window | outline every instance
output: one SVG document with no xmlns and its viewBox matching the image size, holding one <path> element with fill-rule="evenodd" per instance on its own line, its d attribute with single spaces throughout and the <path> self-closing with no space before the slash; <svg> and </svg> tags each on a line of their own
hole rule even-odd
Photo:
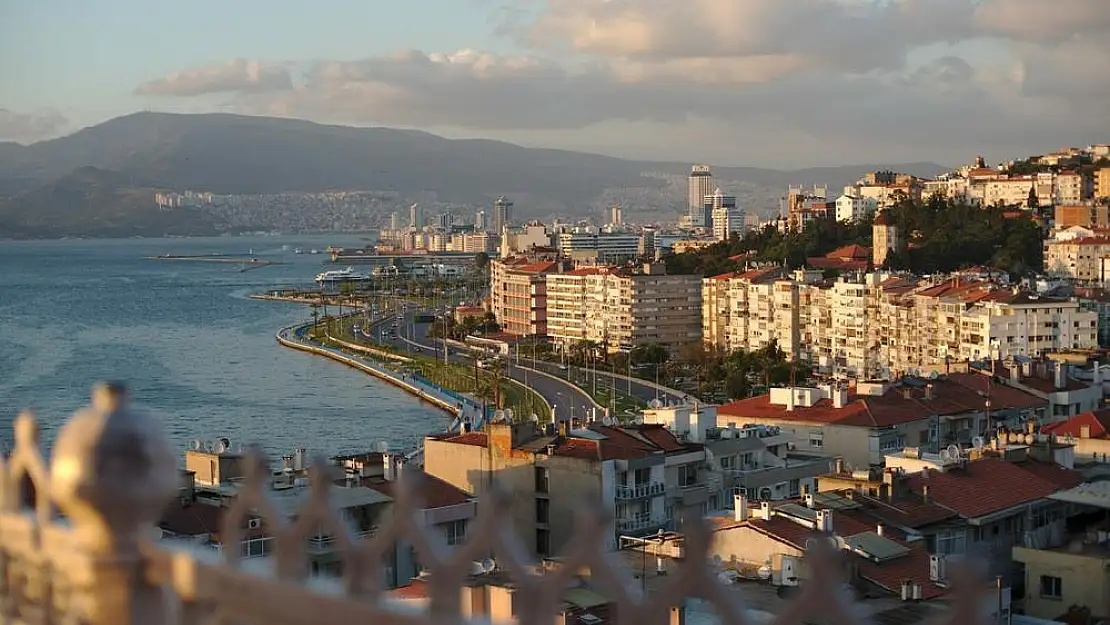
<svg viewBox="0 0 1110 625">
<path fill-rule="evenodd" d="M 264 557 L 270 551 L 270 547 L 269 543 L 273 537 L 263 537 L 250 538 L 243 540 L 241 546 L 241 557 L 246 558 Z"/>
<path fill-rule="evenodd" d="M 728 470 L 733 468 L 734 464 L 735 456 L 724 456 L 720 458 L 720 465 L 723 470 Z"/>
<path fill-rule="evenodd" d="M 541 498 L 536 500 L 536 523 L 545 524 L 549 523 L 549 510 L 550 500 Z"/>
<path fill-rule="evenodd" d="M 799 497 L 801 493 L 800 490 L 800 479 L 794 479 L 789 481 L 789 497 L 794 498 Z"/>
<path fill-rule="evenodd" d="M 941 555 L 956 554 L 962 554 L 966 552 L 966 534 L 964 530 L 946 530 L 939 532 L 936 536 L 936 553 Z"/>
<path fill-rule="evenodd" d="M 679 472 L 679 485 L 682 487 L 690 487 L 696 485 L 698 478 L 697 464 L 687 464 L 678 466 Z"/>
<path fill-rule="evenodd" d="M 535 485 L 535 492 L 544 494 L 548 493 L 549 477 L 547 468 L 543 467 L 534 467 Z"/>
<path fill-rule="evenodd" d="M 635 484 L 638 485 L 646 484 L 650 482 L 651 471 L 650 468 L 641 468 L 635 470 Z"/>
<path fill-rule="evenodd" d="M 1040 595 L 1042 598 L 1055 599 L 1062 599 L 1062 578 L 1046 575 L 1040 576 Z"/>
<path fill-rule="evenodd" d="M 466 535 L 467 521 L 463 519 L 445 524 L 446 541 L 448 545 L 457 545 L 463 543 Z"/>
<path fill-rule="evenodd" d="M 550 556 L 550 532 L 546 529 L 536 529 L 536 550 L 539 555 L 545 557 Z"/>
<path fill-rule="evenodd" d="M 814 449 L 821 449 L 823 446 L 823 433 L 811 433 L 809 436 L 809 446 Z"/>
</svg>

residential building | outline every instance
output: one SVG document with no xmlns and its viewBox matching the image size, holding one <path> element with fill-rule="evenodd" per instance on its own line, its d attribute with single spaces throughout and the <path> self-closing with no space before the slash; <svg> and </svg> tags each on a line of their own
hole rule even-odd
<svg viewBox="0 0 1110 625">
<path fill-rule="evenodd" d="M 186 452 L 182 486 L 178 497 L 167 508 L 160 523 L 162 538 L 188 542 L 220 551 L 226 548 L 237 548 L 242 558 L 265 558 L 273 554 L 274 528 L 268 527 L 257 511 L 251 511 L 242 519 L 240 544 L 233 547 L 226 545 L 222 526 L 225 515 L 239 495 L 246 469 L 247 458 L 243 453 L 231 450 L 226 438 L 202 448 L 198 445 Z M 341 517 L 356 539 L 371 537 L 391 509 L 392 497 L 368 488 L 329 485 L 330 502 L 339 509 Z M 307 476 L 304 449 L 298 449 L 295 453 L 284 457 L 282 469 L 270 476 L 268 493 L 273 511 L 290 522 L 300 508 L 314 495 Z M 333 576 L 341 573 L 340 547 L 331 528 L 321 527 L 309 538 L 307 548 L 309 569 L 314 574 Z M 383 582 L 391 587 L 397 584 L 397 554 L 392 554 Z"/>
<path fill-rule="evenodd" d="M 1072 171 L 1056 173 L 1053 179 L 1053 205 L 1068 204 L 1077 204 L 1091 198 L 1091 182 L 1082 172 Z"/>
<path fill-rule="evenodd" d="M 846 187 L 843 195 L 837 198 L 835 202 L 836 208 L 836 220 L 842 222 L 855 222 L 863 219 L 874 213 L 878 205 L 878 201 L 873 198 L 866 198 L 861 196 L 857 187 Z"/>
<path fill-rule="evenodd" d="M 619 205 L 613 205 L 608 208 L 608 224 L 615 226 L 621 226 L 623 223 L 623 208 Z"/>
<path fill-rule="evenodd" d="M 614 263 L 637 259 L 640 255 L 641 243 L 640 234 L 624 232 L 603 232 L 591 227 L 581 228 L 559 233 L 556 238 L 559 250 L 567 257 L 577 261 L 594 261 L 604 263 Z"/>
<path fill-rule="evenodd" d="M 1094 188 L 1094 196 L 1097 198 L 1110 198 L 1110 167 L 1103 167 L 1098 169 L 1095 175 Z"/>
<path fill-rule="evenodd" d="M 611 549 L 616 547 L 618 536 L 649 534 L 672 528 L 681 509 L 696 505 L 707 511 L 709 493 L 720 489 L 720 475 L 706 470 L 706 458 L 703 446 L 684 443 L 661 426 L 613 427 L 594 424 L 588 428 L 576 428 L 566 421 L 541 433 L 532 422 L 514 424 L 490 423 L 488 431 L 430 436 L 425 439 L 425 471 L 475 496 L 484 493 L 494 479 L 512 493 L 512 521 L 523 543 L 544 557 L 566 551 L 580 531 L 574 525 L 574 508 L 583 500 L 597 502 L 616 519 L 616 531 L 603 542 Z"/>
<path fill-rule="evenodd" d="M 553 254 L 533 254 L 529 256 L 518 256 L 505 259 L 495 259 L 490 262 L 490 281 L 491 285 L 490 308 L 503 332 L 519 336 L 542 336 L 547 334 L 547 275 L 564 270 L 563 262 L 555 259 Z"/>
<path fill-rule="evenodd" d="M 611 351 L 628 351 L 637 346 L 652 343 L 672 349 L 701 340 L 702 307 L 700 281 L 696 275 L 667 275 L 662 264 L 651 263 L 636 271 L 625 268 L 581 268 L 563 275 L 550 276 L 547 291 L 547 308 L 555 315 L 555 325 L 548 327 L 548 336 L 558 344 L 567 345 L 584 338 L 605 346 Z"/>
<path fill-rule="evenodd" d="M 702 339 L 705 346 L 710 349 L 723 352 L 730 350 L 728 336 L 730 321 L 730 310 L 729 306 L 730 290 L 730 280 L 738 276 L 740 272 L 731 272 L 702 279 Z"/>
<path fill-rule="evenodd" d="M 725 241 L 735 234 L 741 233 L 745 230 L 743 213 L 737 209 L 735 196 L 727 196 L 718 188 L 715 193 L 705 198 L 706 209 L 710 215 L 714 238 L 720 241 Z"/>
<path fill-rule="evenodd" d="M 1068 278 L 1084 285 L 1098 284 L 1105 281 L 1102 270 L 1102 259 L 1110 256 L 1110 237 L 1094 236 L 1078 238 L 1046 240 L 1044 246 L 1044 264 L 1046 273 L 1056 276 Z"/>
<path fill-rule="evenodd" d="M 1086 228 L 1106 229 L 1110 227 L 1110 206 L 1103 204 L 1057 204 L 1054 209 L 1054 228 L 1058 230 L 1079 226 Z"/>
<path fill-rule="evenodd" d="M 873 240 L 872 261 L 875 267 L 883 267 L 890 253 L 899 251 L 903 245 L 898 228 L 889 213 L 885 211 L 880 211 L 874 220 L 872 227 Z"/>
<path fill-rule="evenodd" d="M 907 378 L 895 383 L 877 382 L 859 382 L 853 387 L 838 386 L 773 388 L 768 394 L 723 405 L 718 408 L 719 420 L 775 426 L 793 434 L 796 450 L 831 454 L 842 458 L 854 468 L 882 465 L 886 453 L 908 446 L 940 446 L 955 443 L 967 444 L 993 427 L 984 397 L 957 378 L 944 376 L 933 379 Z M 1015 421 L 1043 415 L 1047 404 L 1045 400 L 1015 388 L 997 387 L 991 393 L 989 410 L 992 415 L 1012 414 Z"/>
</svg>

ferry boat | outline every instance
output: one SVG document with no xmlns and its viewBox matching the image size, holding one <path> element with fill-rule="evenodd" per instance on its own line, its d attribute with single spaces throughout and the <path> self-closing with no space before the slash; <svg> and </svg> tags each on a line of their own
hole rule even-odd
<svg viewBox="0 0 1110 625">
<path fill-rule="evenodd" d="M 352 266 L 341 270 L 331 270 L 320 273 L 316 276 L 315 281 L 320 284 L 332 284 L 348 282 L 358 282 L 372 280 L 371 276 L 355 273 Z"/>
</svg>

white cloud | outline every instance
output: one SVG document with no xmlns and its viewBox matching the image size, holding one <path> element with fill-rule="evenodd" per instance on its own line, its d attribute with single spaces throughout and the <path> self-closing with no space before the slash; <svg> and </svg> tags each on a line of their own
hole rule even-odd
<svg viewBox="0 0 1110 625">
<path fill-rule="evenodd" d="M 0 140 L 8 141 L 27 142 L 51 137 L 57 135 L 69 125 L 68 120 L 59 112 L 53 109 L 44 109 L 30 113 L 21 113 L 0 107 Z"/>
<path fill-rule="evenodd" d="M 1004 158 L 1063 144 L 1105 139 L 1105 102 L 1110 101 L 1110 13 L 1103 0 L 715 0 L 534 0 L 536 10 L 509 10 L 500 29 L 527 47 L 518 55 L 498 55 L 472 50 L 427 53 L 412 51 L 354 61 L 321 61 L 309 64 L 295 87 L 288 68 L 243 61 L 185 71 L 141 86 L 140 93 L 188 95 L 231 91 L 239 108 L 246 112 L 351 123 L 412 126 L 507 138 L 547 136 L 562 146 L 633 145 L 658 145 L 650 154 L 637 147 L 635 156 L 663 158 L 707 148 L 699 141 L 719 141 L 714 150 L 729 150 L 732 162 L 767 163 L 859 162 L 881 159 L 932 159 L 956 162 L 978 151 Z M 1001 51 L 1001 59 L 979 59 L 973 49 L 984 42 Z M 922 63 L 914 51 L 944 49 Z"/>
<path fill-rule="evenodd" d="M 140 95 L 189 97 L 214 93 L 257 93 L 286 90 L 292 87 L 292 83 L 289 66 L 284 64 L 269 64 L 256 60 L 234 59 L 225 63 L 177 71 L 158 79 L 149 81 L 138 86 L 135 92 Z"/>
</svg>

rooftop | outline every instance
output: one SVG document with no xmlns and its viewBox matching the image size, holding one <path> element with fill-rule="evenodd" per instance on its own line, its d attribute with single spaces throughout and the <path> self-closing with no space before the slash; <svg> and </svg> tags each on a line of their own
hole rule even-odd
<svg viewBox="0 0 1110 625">
<path fill-rule="evenodd" d="M 527 438 L 516 443 L 513 448 L 524 451 L 591 460 L 628 460 L 672 452 L 697 451 L 703 449 L 701 445 L 679 441 L 675 435 L 661 425 L 645 424 L 634 426 L 607 426 L 594 424 L 588 428 L 589 436 L 581 431 L 571 431 L 566 434 L 545 435 L 537 431 Z M 428 438 L 456 444 L 486 447 L 489 440 L 486 432 L 469 432 L 460 434 L 439 435 Z"/>
<path fill-rule="evenodd" d="M 473 497 L 466 492 L 450 484 L 439 478 L 423 472 L 420 489 L 422 504 L 425 509 L 444 508 L 464 504 L 472 501 Z M 366 487 L 392 498 L 398 485 L 395 481 L 381 479 L 362 483 Z"/>
<path fill-rule="evenodd" d="M 921 495 L 927 485 L 929 499 L 967 518 L 983 517 L 1042 499 L 1080 484 L 1083 480 L 1078 472 L 1061 468 L 1055 470 L 1028 463 L 1019 464 L 996 458 L 985 458 L 967 463 L 964 468 L 941 472 L 927 469 L 906 478 L 910 490 Z"/>
<path fill-rule="evenodd" d="M 1059 436 L 1070 436 L 1078 438 L 1083 437 L 1083 428 L 1088 428 L 1087 437 L 1092 438 L 1107 438 L 1110 433 L 1110 408 L 1081 413 L 1061 422 L 1053 423 L 1042 426 L 1041 431 Z"/>
</svg>

